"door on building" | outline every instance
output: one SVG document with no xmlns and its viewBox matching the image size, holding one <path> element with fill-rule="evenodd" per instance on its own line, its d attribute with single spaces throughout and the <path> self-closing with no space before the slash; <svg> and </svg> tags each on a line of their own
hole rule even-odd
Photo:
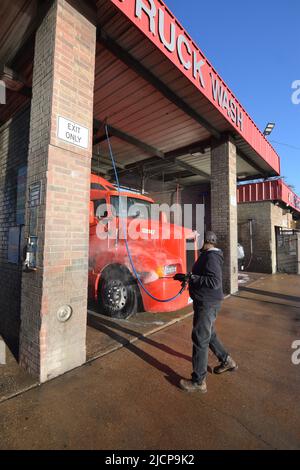
<svg viewBox="0 0 300 470">
<path fill-rule="evenodd" d="M 284 229 L 280 227 L 276 227 L 276 233 L 277 255 L 277 271 L 281 273 L 298 274 L 298 264 L 300 256 L 298 245 L 298 237 L 299 231 L 294 230 L 290 230 Z"/>
</svg>

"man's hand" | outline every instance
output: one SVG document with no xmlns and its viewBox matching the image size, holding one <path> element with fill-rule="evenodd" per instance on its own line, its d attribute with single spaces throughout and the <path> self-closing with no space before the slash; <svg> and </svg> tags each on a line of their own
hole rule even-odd
<svg viewBox="0 0 300 470">
<path fill-rule="evenodd" d="M 186 283 L 189 282 L 189 278 L 190 276 L 189 274 L 185 274 L 179 273 L 174 276 L 174 280 L 182 283 Z"/>
<path fill-rule="evenodd" d="M 185 274 L 179 273 L 175 275 L 173 279 L 181 283 L 182 288 L 186 288 L 187 284 L 189 283 L 190 275 L 191 274 Z"/>
</svg>

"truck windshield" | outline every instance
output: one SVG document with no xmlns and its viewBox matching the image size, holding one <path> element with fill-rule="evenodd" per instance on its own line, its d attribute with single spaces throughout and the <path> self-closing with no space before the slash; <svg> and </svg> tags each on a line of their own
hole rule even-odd
<svg viewBox="0 0 300 470">
<path fill-rule="evenodd" d="M 150 220 L 150 219 L 155 217 L 155 214 L 151 212 L 152 203 L 144 200 L 133 197 L 128 196 L 124 197 L 115 196 L 111 196 L 111 204 L 114 212 L 114 216 L 128 218 L 126 217 L 130 217 Z"/>
</svg>

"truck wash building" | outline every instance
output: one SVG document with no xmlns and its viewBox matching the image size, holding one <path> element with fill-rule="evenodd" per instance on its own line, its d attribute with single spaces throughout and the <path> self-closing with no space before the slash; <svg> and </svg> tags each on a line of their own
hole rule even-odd
<svg viewBox="0 0 300 470">
<path fill-rule="evenodd" d="M 107 123 L 121 184 L 142 190 L 146 181 L 146 191 L 167 200 L 180 192 L 184 200 L 194 201 L 210 199 L 210 214 L 212 227 L 216 232 L 225 255 L 224 288 L 228 294 L 238 290 L 237 255 L 238 228 L 237 217 L 237 180 L 274 177 L 280 175 L 280 159 L 241 104 L 194 42 L 161 0 L 55 0 L 51 1 L 19 0 L 12 2 L 1 1 L 0 58 L 1 103 L 0 108 L 0 333 L 18 356 L 21 366 L 45 381 L 84 363 L 86 358 L 87 288 L 89 269 L 89 225 L 90 175 L 92 171 L 113 182 L 113 176 L 104 123 Z M 35 269 L 25 272 L 23 267 L 24 255 L 35 259 Z"/>
<path fill-rule="evenodd" d="M 245 250 L 245 263 L 248 271 L 273 274 L 279 272 L 300 274 L 300 228 L 299 224 L 300 216 L 300 198 L 281 179 L 277 180 L 243 184 L 238 186 L 238 237 Z"/>
</svg>

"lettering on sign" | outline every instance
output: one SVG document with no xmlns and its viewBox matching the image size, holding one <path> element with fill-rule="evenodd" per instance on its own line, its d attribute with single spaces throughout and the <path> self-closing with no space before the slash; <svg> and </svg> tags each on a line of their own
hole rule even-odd
<svg viewBox="0 0 300 470">
<path fill-rule="evenodd" d="M 220 111 L 240 132 L 245 132 L 246 122 L 246 117 L 245 112 L 234 96 L 214 70 L 203 54 L 169 11 L 159 0 L 112 0 L 115 5 L 125 13 L 168 58 L 175 64 Z"/>
<path fill-rule="evenodd" d="M 88 149 L 89 145 L 89 129 L 83 126 L 72 121 L 59 116 L 58 119 L 58 126 L 57 137 L 62 140 L 66 142 L 76 146 L 84 149 Z"/>
<path fill-rule="evenodd" d="M 159 8 L 157 3 L 153 0 L 150 0 L 148 5 L 142 0 L 137 0 L 135 7 L 135 17 L 142 21 L 145 14 L 148 18 L 149 22 L 149 30 L 154 36 L 158 36 L 160 41 L 169 52 L 176 55 L 181 65 L 187 71 L 191 71 L 194 79 L 198 81 L 202 88 L 205 88 L 205 81 L 203 75 L 202 69 L 205 64 L 205 62 L 193 45 L 190 39 L 177 28 L 175 19 L 171 19 L 162 8 Z"/>
<path fill-rule="evenodd" d="M 38 182 L 31 184 L 30 188 L 29 189 L 29 197 L 30 207 L 36 207 L 40 205 L 41 203 L 41 183 L 39 180 Z"/>
<path fill-rule="evenodd" d="M 243 127 L 244 117 L 243 113 L 241 109 L 225 87 L 212 73 L 210 75 L 211 79 L 213 100 L 217 103 L 219 107 L 223 109 L 227 114 L 227 115 L 238 128 L 243 132 Z"/>
</svg>

